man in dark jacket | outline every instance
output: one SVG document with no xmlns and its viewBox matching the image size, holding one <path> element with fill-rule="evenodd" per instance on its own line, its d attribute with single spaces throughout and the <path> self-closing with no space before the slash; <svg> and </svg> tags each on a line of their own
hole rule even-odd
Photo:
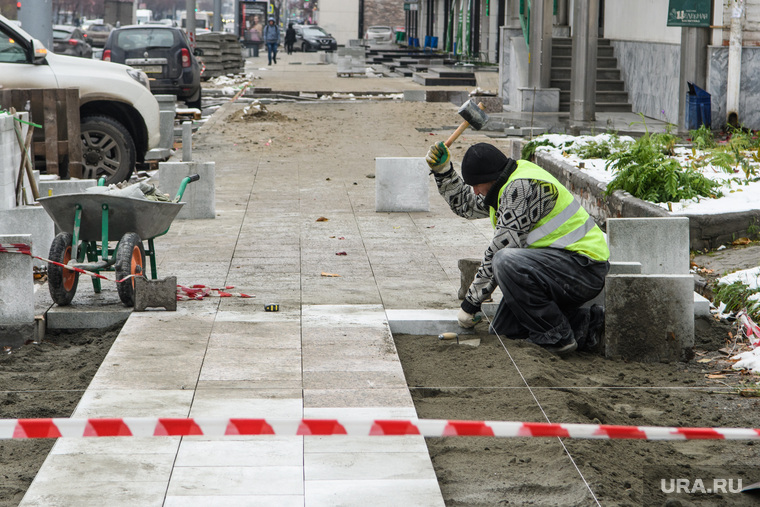
<svg viewBox="0 0 760 507">
<path fill-rule="evenodd" d="M 263 34 L 263 38 L 267 48 L 269 65 L 276 64 L 277 62 L 276 58 L 280 37 L 280 29 L 275 23 L 275 18 L 269 17 L 268 24 L 264 27 Z"/>
<path fill-rule="evenodd" d="M 289 23 L 288 27 L 286 31 L 284 41 L 288 56 L 291 55 L 293 51 L 293 45 L 296 40 L 296 32 L 293 26 L 293 23 Z"/>
<path fill-rule="evenodd" d="M 526 339 L 558 354 L 566 354 L 577 349 L 592 350 L 597 346 L 603 331 L 603 308 L 594 304 L 590 309 L 580 307 L 601 292 L 609 266 L 609 252 L 604 235 L 592 218 L 566 188 L 542 168 L 526 160 L 513 161 L 492 145 L 481 143 L 471 146 L 462 159 L 461 176 L 454 170 L 449 149 L 441 142 L 430 147 L 426 158 L 441 195 L 456 214 L 469 219 L 490 217 L 494 230 L 494 236 L 459 311 L 458 319 L 461 327 L 472 328 L 480 319 L 479 312 L 482 304 L 499 285 L 503 298 L 491 325 L 491 331 L 515 339 Z"/>
</svg>

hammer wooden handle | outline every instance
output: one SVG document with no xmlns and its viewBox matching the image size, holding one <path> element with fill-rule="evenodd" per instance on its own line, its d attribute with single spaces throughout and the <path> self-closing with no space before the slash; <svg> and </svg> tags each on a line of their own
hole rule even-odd
<svg viewBox="0 0 760 507">
<path fill-rule="evenodd" d="M 444 143 L 446 147 L 450 147 L 467 128 L 470 124 L 466 121 L 464 121 L 451 135 Z"/>
<path fill-rule="evenodd" d="M 464 121 L 451 135 L 444 143 L 446 147 L 450 147 L 461 135 L 470 125 L 467 121 Z M 482 110 L 486 109 L 485 108 L 482 102 L 477 105 Z"/>
</svg>

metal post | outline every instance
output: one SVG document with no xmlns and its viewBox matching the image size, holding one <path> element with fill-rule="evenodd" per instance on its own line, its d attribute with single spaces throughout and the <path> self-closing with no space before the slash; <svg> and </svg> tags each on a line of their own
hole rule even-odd
<svg viewBox="0 0 760 507">
<path fill-rule="evenodd" d="M 41 41 L 48 50 L 52 51 L 53 47 L 52 32 L 52 0 L 23 0 L 21 8 L 19 12 L 19 19 L 23 29 L 35 38 Z"/>
<path fill-rule="evenodd" d="M 222 0 L 214 0 L 213 5 L 213 21 L 212 19 L 213 27 L 213 31 L 220 32 L 224 31 L 222 20 Z"/>
<path fill-rule="evenodd" d="M 707 51 L 709 40 L 709 28 L 695 27 L 681 27 L 681 42 L 680 71 L 678 121 L 679 132 L 686 132 L 688 127 L 685 123 L 685 111 L 687 104 L 687 83 L 691 82 L 701 88 L 706 89 L 707 73 Z"/>
<path fill-rule="evenodd" d="M 574 4 L 571 82 L 570 115 L 571 121 L 595 121 L 596 88 L 597 60 L 597 49 L 598 43 L 597 28 L 599 0 L 575 0 Z"/>
<path fill-rule="evenodd" d="M 186 24 L 185 31 L 186 31 L 191 48 L 195 49 L 196 45 L 196 20 L 195 16 L 196 0 L 186 0 Z"/>
<path fill-rule="evenodd" d="M 529 86 L 537 88 L 550 88 L 552 30 L 553 12 L 553 0 L 532 0 L 531 7 L 529 57 Z"/>
</svg>

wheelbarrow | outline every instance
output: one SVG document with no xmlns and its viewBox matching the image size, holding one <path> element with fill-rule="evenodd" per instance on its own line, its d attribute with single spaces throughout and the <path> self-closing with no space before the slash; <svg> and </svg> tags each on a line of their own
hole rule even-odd
<svg viewBox="0 0 760 507">
<path fill-rule="evenodd" d="M 172 222 L 184 204 L 181 200 L 187 184 L 200 180 L 198 174 L 183 178 L 173 202 L 154 201 L 117 195 L 81 193 L 46 197 L 37 199 L 61 232 L 56 235 L 51 245 L 48 260 L 67 266 L 97 273 L 110 270 L 115 272 L 118 295 L 126 306 L 135 306 L 134 276 L 145 276 L 145 260 L 147 255 L 150 261 L 152 279 L 157 279 L 154 238 L 166 234 Z M 48 286 L 53 301 L 61 307 L 70 304 L 76 292 L 80 272 L 48 262 Z M 98 294 L 101 290 L 101 278 L 92 277 L 93 290 Z M 98 185 L 103 187 L 105 180 L 100 178 Z M 148 241 L 148 250 L 144 246 L 143 241 Z M 117 242 L 113 249 L 108 245 Z"/>
</svg>

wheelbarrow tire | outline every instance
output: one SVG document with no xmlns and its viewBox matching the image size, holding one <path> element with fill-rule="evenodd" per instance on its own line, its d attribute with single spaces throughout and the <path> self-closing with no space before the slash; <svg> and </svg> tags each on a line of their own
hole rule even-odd
<svg viewBox="0 0 760 507">
<path fill-rule="evenodd" d="M 50 294 L 53 301 L 60 306 L 65 306 L 70 304 L 76 292 L 79 276 L 79 272 L 67 269 L 52 263 L 48 263 L 48 285 Z M 72 245 L 72 234 L 64 232 L 56 235 L 51 245 L 48 258 L 53 261 L 63 264 L 67 264 L 71 259 Z"/>
<path fill-rule="evenodd" d="M 143 276 L 145 264 L 145 253 L 143 243 L 139 235 L 133 232 L 129 232 L 122 237 L 117 247 L 115 267 L 117 282 L 117 290 L 120 298 L 124 305 L 130 307 L 134 306 L 135 300 L 135 284 L 134 277 L 128 279 L 122 282 L 119 281 L 130 275 Z"/>
</svg>

